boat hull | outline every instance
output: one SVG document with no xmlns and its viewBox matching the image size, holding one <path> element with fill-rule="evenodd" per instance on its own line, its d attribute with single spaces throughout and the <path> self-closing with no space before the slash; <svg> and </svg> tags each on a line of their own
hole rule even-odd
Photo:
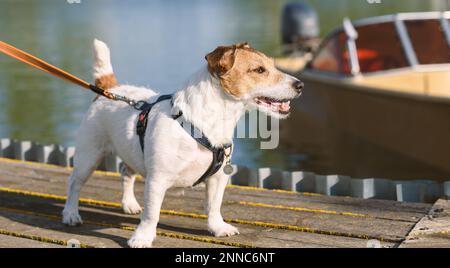
<svg viewBox="0 0 450 268">
<path fill-rule="evenodd" d="M 281 123 L 281 145 L 295 153 L 302 153 L 306 155 L 306 159 L 298 164 L 300 168 L 322 174 L 342 174 L 360 178 L 419 179 L 450 180 L 450 100 L 446 98 L 429 97 L 417 94 L 400 93 L 357 86 L 348 81 L 317 76 L 307 72 L 300 78 L 305 82 L 306 88 L 302 97 L 295 102 L 291 119 Z"/>
</svg>

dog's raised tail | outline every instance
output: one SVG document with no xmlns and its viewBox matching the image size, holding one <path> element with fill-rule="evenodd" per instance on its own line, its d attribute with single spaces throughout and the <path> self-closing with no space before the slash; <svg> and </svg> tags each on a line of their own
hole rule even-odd
<svg viewBox="0 0 450 268">
<path fill-rule="evenodd" d="M 95 39 L 94 42 L 94 73 L 93 73 L 95 81 L 95 85 L 105 90 L 115 87 L 119 84 L 118 83 L 114 74 L 111 62 L 110 51 L 107 45 L 103 42 L 99 40 Z"/>
</svg>

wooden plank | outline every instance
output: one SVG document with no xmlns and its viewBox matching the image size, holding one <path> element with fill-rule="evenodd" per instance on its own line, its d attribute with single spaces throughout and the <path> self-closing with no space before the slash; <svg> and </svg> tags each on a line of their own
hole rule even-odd
<svg viewBox="0 0 450 268">
<path fill-rule="evenodd" d="M 406 236 L 415 223 L 413 220 L 407 221 L 374 218 L 346 217 L 339 215 L 331 215 L 319 213 L 295 212 L 289 210 L 242 206 L 236 203 L 238 201 L 229 201 L 227 194 L 222 210 L 225 218 L 238 219 L 252 221 L 265 222 L 316 229 L 321 231 L 346 233 L 358 236 L 382 237 L 386 239 L 401 242 Z M 198 213 L 203 214 L 203 204 L 202 197 L 204 194 L 197 190 L 190 190 L 190 194 L 180 197 L 169 194 L 163 205 L 163 209 Z M 83 190 L 82 196 L 84 197 L 110 201 L 120 200 L 121 193 L 119 185 L 116 181 L 117 187 L 111 186 L 114 182 L 110 181 L 101 185 L 109 185 L 106 187 L 87 185 Z M 65 185 L 61 183 L 53 183 L 49 186 L 45 186 L 39 181 L 28 179 L 26 187 L 29 188 L 40 189 L 47 187 L 47 192 L 60 194 L 65 192 Z M 343 197 L 333 197 L 334 201 L 351 199 Z M 264 200 L 259 199 L 255 201 L 262 201 L 267 202 L 267 199 L 272 199 L 271 203 L 275 202 L 274 197 L 269 197 Z M 273 195 L 273 192 L 261 192 L 255 191 L 258 195 L 263 194 Z M 245 195 L 235 194 L 235 198 L 243 199 Z M 142 190 L 142 184 L 138 184 L 136 188 L 138 192 Z M 297 199 L 297 206 L 303 206 L 302 202 Z M 284 198 L 292 197 L 292 194 L 284 194 Z M 24 181 L 24 179 L 12 179 L 16 181 Z M 142 202 L 142 194 L 137 197 Z M 276 198 L 276 200 L 283 200 L 280 198 Z M 420 215 L 414 214 L 417 218 Z M 423 212 L 420 216 L 424 216 Z M 238 189 L 231 189 L 235 191 Z M 392 205 L 389 207 L 396 207 Z"/>
<path fill-rule="evenodd" d="M 0 236 L 0 248 L 65 248 L 65 246 L 62 246 L 53 244 L 30 240 L 31 239 L 19 238 L 13 236 L 1 235 Z"/>
<path fill-rule="evenodd" d="M 450 201 L 441 199 L 434 204 L 429 214 L 423 217 L 410 233 L 400 247 L 405 248 L 422 248 L 426 247 L 437 248 L 450 248 Z"/>
<path fill-rule="evenodd" d="M 400 242 L 407 234 L 414 224 L 413 223 L 371 218 L 347 217 L 336 215 L 332 215 L 317 213 L 294 212 L 286 210 L 276 210 L 268 208 L 248 207 L 225 203 L 222 207 L 222 211 L 225 218 L 261 222 L 267 222 L 293 226 L 305 227 L 318 230 L 338 232 L 359 235 L 366 235 L 374 237 L 382 237 Z M 202 203 L 187 202 L 186 199 L 167 199 L 163 209 L 202 213 Z"/>
<path fill-rule="evenodd" d="M 361 247 L 366 245 L 367 240 L 351 238 L 346 236 L 384 238 L 401 243 L 415 224 L 429 209 L 431 205 L 405 203 L 376 200 L 365 200 L 343 197 L 313 196 L 284 192 L 252 190 L 233 187 L 227 190 L 222 210 L 225 217 L 239 223 L 242 235 L 227 241 L 238 241 L 242 243 L 254 242 L 258 246 L 275 246 L 305 247 L 314 245 L 327 247 L 343 245 Z M 65 195 L 65 183 L 70 173 L 69 169 L 23 163 L 5 163 L 0 160 L 0 186 L 9 187 L 41 192 Z M 83 197 L 116 202 L 121 200 L 121 182 L 119 177 L 97 174 L 87 184 L 82 193 Z M 204 189 L 199 188 L 185 190 L 185 195 L 181 197 L 172 190 L 168 193 L 162 209 L 203 214 Z M 168 225 L 173 229 L 202 233 L 206 235 L 204 231 L 206 223 L 204 219 L 187 218 L 171 215 L 162 215 L 161 226 Z M 289 227 L 306 227 L 308 231 L 316 231 L 316 233 L 307 233 L 295 231 L 281 230 L 276 226 L 272 228 L 265 226 L 252 224 L 257 222 L 267 222 Z M 135 184 L 138 200 L 142 203 L 144 183 L 140 181 Z M 109 221 L 112 216 L 102 211 L 94 214 L 93 219 L 100 218 Z M 15 200 L 11 207 L 17 206 L 21 202 L 29 203 L 29 199 L 17 201 L 9 194 L 6 199 L 11 199 Z M 60 213 L 61 207 L 60 201 L 58 205 L 59 212 L 52 209 L 51 213 Z M 132 217 L 132 224 L 137 224 L 137 217 Z M 41 203 L 38 199 L 33 199 L 33 202 Z M 116 208 L 113 213 L 121 213 Z M 361 214 L 356 217 L 349 214 Z M 121 218 L 129 217 L 121 214 Z M 387 246 L 394 246 L 394 242 Z M 336 235 L 323 235 L 333 233 Z"/>
<path fill-rule="evenodd" d="M 68 227 L 61 224 L 59 220 L 25 214 L 25 213 L 0 210 L 0 226 L 5 229 L 16 232 L 24 233 L 42 237 L 58 239 L 66 241 L 73 239 L 77 240 L 84 244 L 101 248 L 106 247 L 110 248 L 127 247 L 126 243 L 131 235 L 130 231 L 93 225 L 88 223 L 78 227 Z M 158 237 L 154 243 L 154 247 L 169 248 L 193 248 L 222 247 L 218 245 L 194 241 L 177 239 L 168 237 Z"/>
<path fill-rule="evenodd" d="M 266 191 L 245 190 L 241 188 L 229 188 L 226 192 L 225 200 L 229 202 L 262 202 L 270 204 L 289 206 L 294 206 L 301 204 L 302 207 L 315 209 L 333 209 L 338 212 L 351 212 L 370 215 L 370 216 L 396 220 L 402 220 L 416 222 L 432 207 L 428 204 L 405 203 L 382 200 L 367 200 L 352 198 L 348 198 L 324 196 L 306 196 L 299 194 L 290 194 Z M 53 168 L 45 166 L 37 168 L 29 166 L 23 163 L 13 163 L 14 166 L 20 167 L 20 170 L 14 169 L 9 172 L 13 175 L 28 169 L 28 177 L 32 179 L 34 175 L 40 179 L 53 182 L 60 181 L 65 182 L 71 170 L 60 168 Z M 107 188 L 112 190 L 116 190 L 115 195 L 120 198 L 121 186 L 120 179 L 116 177 L 97 175 L 87 182 L 87 187 L 94 187 Z M 203 189 L 189 189 L 185 190 L 185 197 L 195 197 L 203 200 L 204 196 Z M 136 196 L 143 196 L 143 182 L 139 181 L 136 184 Z M 178 197 L 175 195 L 171 195 L 172 191 L 169 191 L 168 196 Z M 0 167 L 3 167 L 1 160 Z M 62 177 L 57 175 L 63 174 Z M 7 165 L 10 169 L 12 167 Z"/>
<path fill-rule="evenodd" d="M 265 222 L 304 227 L 332 232 L 342 232 L 357 235 L 367 235 L 377 237 L 382 237 L 400 242 L 412 227 L 412 223 L 368 218 L 359 218 L 297 212 L 293 212 L 286 210 L 274 210 L 262 208 L 248 207 L 241 206 L 224 202 L 222 210 L 225 218 Z M 181 198 L 166 198 L 162 209 L 169 210 L 173 210 L 185 212 L 203 214 L 203 201 L 195 199 L 190 199 L 186 197 Z M 82 194 L 82 197 L 99 199 L 100 200 L 111 200 L 112 196 L 116 195 L 120 196 L 120 193 L 114 192 L 104 189 L 100 191 L 96 188 L 86 187 Z M 52 184 L 47 191 L 53 194 L 56 184 Z M 35 189 L 43 189 L 44 185 L 35 186 Z M 56 193 L 62 193 L 64 188 L 62 186 Z M 31 185 L 27 185 L 28 190 Z M 119 196 L 116 200 L 120 200 Z"/>
<path fill-rule="evenodd" d="M 292 247 L 296 248 L 303 247 L 366 247 L 368 241 L 361 239 L 296 232 L 251 226 L 241 225 L 239 227 L 241 235 L 228 238 L 213 238 L 225 242 L 241 243 L 258 247 Z M 0 203 L 8 208 L 17 209 L 28 211 L 37 211 L 57 216 L 59 215 L 63 207 L 63 203 L 37 198 L 23 197 L 15 195 L 0 194 Z M 175 232 L 190 235 L 198 235 L 212 238 L 206 230 L 206 221 L 197 219 L 183 218 L 167 215 L 162 215 L 158 229 L 165 232 Z M 80 213 L 85 221 L 104 222 L 110 224 L 130 226 L 136 226 L 139 221 L 138 216 L 123 215 L 119 209 L 87 207 L 82 206 Z M 383 243 L 387 247 L 393 247 L 394 243 Z"/>
</svg>

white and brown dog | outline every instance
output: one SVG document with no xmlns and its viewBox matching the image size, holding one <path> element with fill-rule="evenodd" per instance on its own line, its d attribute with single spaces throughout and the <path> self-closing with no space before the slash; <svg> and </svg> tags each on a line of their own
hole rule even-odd
<svg viewBox="0 0 450 268">
<path fill-rule="evenodd" d="M 272 59 L 246 44 L 238 44 L 231 46 L 221 46 L 206 56 L 207 65 L 194 75 L 173 97 L 172 102 L 166 101 L 156 104 L 148 117 L 148 126 L 145 138 L 146 149 L 142 152 L 136 130 L 137 119 L 139 112 L 122 102 L 112 101 L 102 97 L 93 103 L 83 121 L 77 136 L 74 169 L 68 181 L 68 197 L 63 213 L 63 223 L 72 226 L 82 224 L 78 206 L 80 190 L 107 153 L 114 152 L 127 164 L 127 168 L 123 173 L 123 209 L 125 213 L 136 214 L 142 211 L 134 195 L 135 174 L 139 174 L 146 178 L 144 206 L 140 224 L 128 243 L 130 247 L 140 248 L 152 246 L 163 200 L 166 192 L 169 188 L 190 187 L 203 175 L 212 162 L 212 153 L 197 142 L 172 116 L 182 111 L 184 120 L 197 127 L 209 140 L 214 147 L 231 143 L 237 121 L 247 110 L 258 109 L 276 118 L 285 118 L 289 115 L 290 101 L 301 94 L 304 85 L 299 80 L 277 70 Z M 137 100 L 154 101 L 158 94 L 149 89 L 126 85 L 118 86 L 111 65 L 109 48 L 102 42 L 95 40 L 94 45 L 95 56 L 94 75 L 97 85 L 112 92 Z M 216 236 L 231 236 L 239 233 L 237 229 L 223 220 L 220 210 L 223 196 L 229 177 L 222 169 L 206 180 L 206 212 L 208 216 L 208 230 Z"/>
</svg>

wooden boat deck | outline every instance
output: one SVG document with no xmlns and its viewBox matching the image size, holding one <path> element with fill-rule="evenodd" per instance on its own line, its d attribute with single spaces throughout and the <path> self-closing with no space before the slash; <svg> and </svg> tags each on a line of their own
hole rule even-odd
<svg viewBox="0 0 450 268">
<path fill-rule="evenodd" d="M 186 190 L 183 196 L 173 191 L 169 191 L 165 200 L 158 229 L 158 236 L 154 243 L 154 247 L 187 247 L 191 248 L 222 247 L 367 247 L 369 240 L 378 239 L 383 247 L 450 247 L 450 201 L 439 200 L 435 205 L 376 200 L 366 200 L 347 197 L 334 197 L 312 194 L 265 190 L 245 187 L 230 186 L 226 191 L 222 210 L 224 218 L 239 228 L 241 235 L 228 238 L 215 238 L 206 231 L 206 218 L 203 211 L 203 203 L 204 191 L 202 187 Z M 79 227 L 67 227 L 62 224 L 60 215 L 64 204 L 65 194 L 65 182 L 70 173 L 70 169 L 42 164 L 0 159 L 0 247 L 64 247 L 76 240 L 86 247 L 126 247 L 126 242 L 139 221 L 139 217 L 123 214 L 120 207 L 121 193 L 121 181 L 117 174 L 100 172 L 96 172 L 83 190 L 80 211 L 85 224 Z M 144 182 L 140 179 L 136 184 L 136 195 L 142 204 Z M 419 221 L 418 229 L 413 229 Z"/>
</svg>

